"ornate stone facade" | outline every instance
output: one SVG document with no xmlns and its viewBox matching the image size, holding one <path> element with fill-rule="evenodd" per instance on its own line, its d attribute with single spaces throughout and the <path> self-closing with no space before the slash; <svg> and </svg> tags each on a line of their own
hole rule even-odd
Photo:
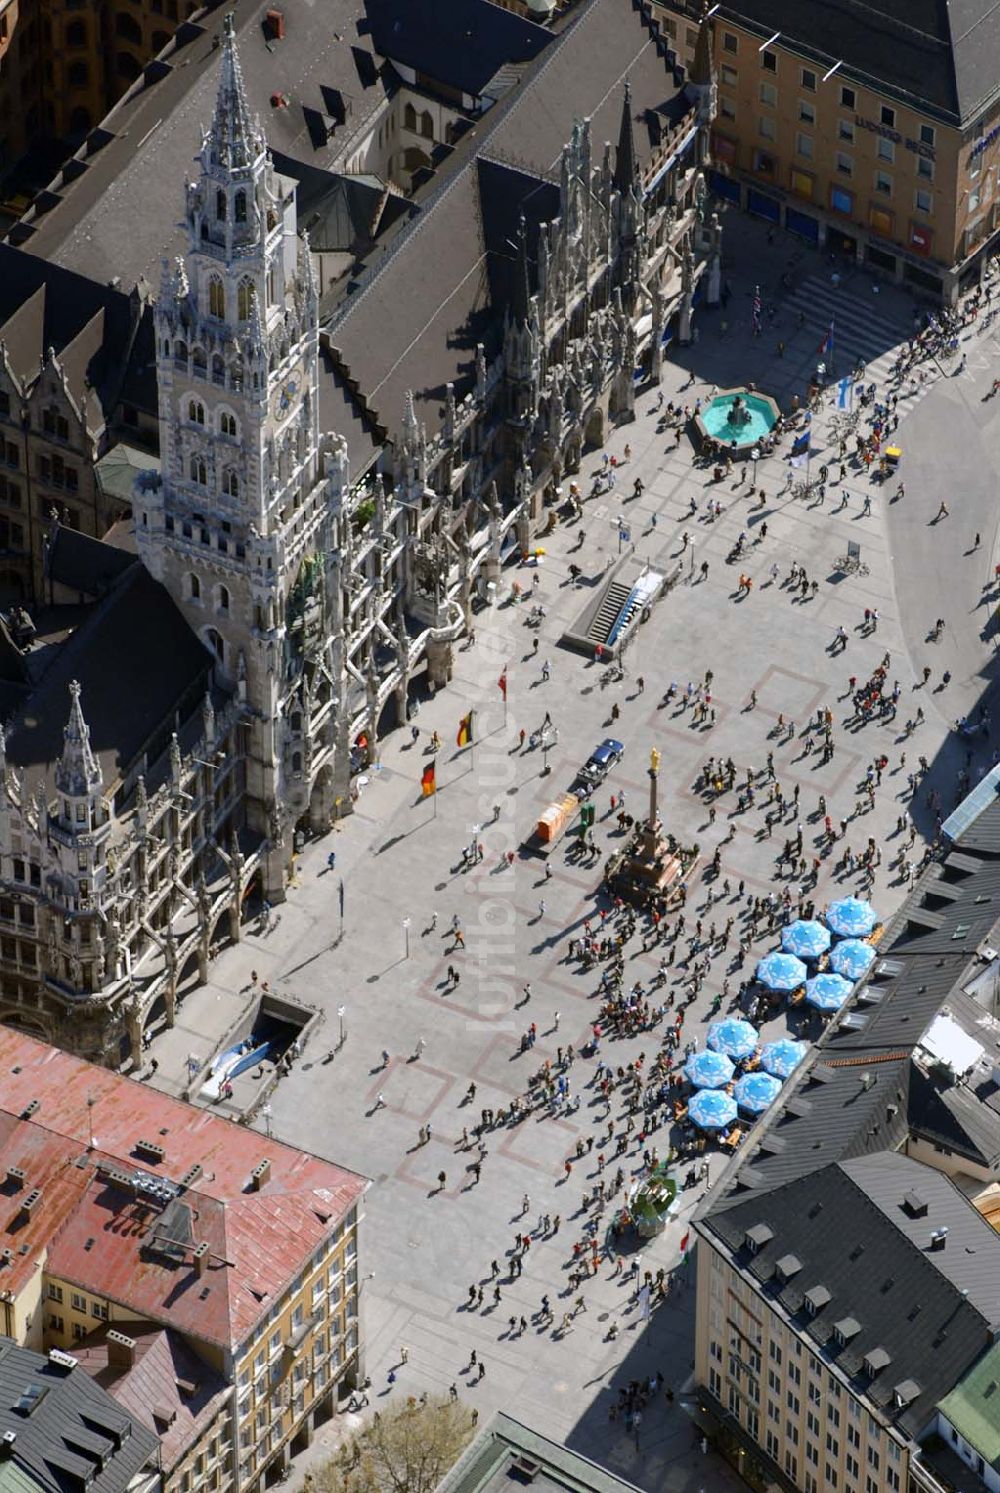
<svg viewBox="0 0 1000 1493">
<path fill-rule="evenodd" d="M 705 220 L 703 175 L 714 92 L 711 76 L 688 79 L 660 139 L 640 168 L 628 85 L 624 87 L 618 145 L 593 161 L 589 121 L 577 120 L 548 190 L 560 209 L 545 224 L 517 227 L 511 287 L 493 357 L 480 344 L 467 393 L 447 384 L 440 427 L 429 435 L 407 394 L 400 435 L 353 484 L 344 439 L 319 431 L 319 299 L 308 242 L 297 230 L 295 183 L 275 172 L 260 122 L 250 114 L 230 19 L 222 36 L 217 103 L 185 195 L 187 252 L 164 268 L 154 314 L 162 470 L 140 479 L 134 500 L 140 562 L 164 588 L 205 651 L 193 648 L 209 679 L 151 727 L 151 742 L 108 783 L 90 744 L 81 690 L 72 685 L 62 758 L 34 793 L 14 767 L 0 761 L 0 1019 L 16 1020 L 61 1045 L 105 1062 L 139 1064 L 145 1030 L 172 1022 L 184 981 L 206 978 L 215 940 L 238 937 L 250 891 L 273 902 L 283 899 L 299 835 L 322 832 L 351 805 L 351 780 L 387 725 L 405 721 L 418 670 L 433 690 L 450 680 L 454 645 L 499 585 L 505 544 L 526 548 L 558 481 L 578 469 L 585 444 L 602 445 L 609 423 L 632 418 L 637 382 L 658 380 L 667 333 L 689 338 L 696 297 L 718 295 L 719 229 Z M 337 315 L 323 334 L 336 344 Z"/>
</svg>

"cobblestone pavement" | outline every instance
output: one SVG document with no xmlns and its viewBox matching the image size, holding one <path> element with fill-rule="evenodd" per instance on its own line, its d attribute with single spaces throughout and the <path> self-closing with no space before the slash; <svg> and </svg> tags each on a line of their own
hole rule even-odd
<svg viewBox="0 0 1000 1493">
<path fill-rule="evenodd" d="M 547 613 L 536 658 L 523 604 L 480 615 L 475 645 L 457 652 L 454 685 L 419 711 L 420 741 L 398 731 L 382 743 L 381 762 L 337 835 L 306 850 L 297 886 L 265 937 L 256 931 L 218 960 L 210 983 L 186 998 L 179 1028 L 158 1042 L 159 1083 L 177 1090 L 188 1051 L 209 1050 L 242 1004 L 251 966 L 273 985 L 323 1009 L 327 1022 L 274 1093 L 270 1123 L 277 1134 L 370 1175 L 361 1295 L 373 1400 L 458 1386 L 484 1413 L 502 1407 L 650 1488 L 736 1487 L 735 1474 L 699 1446 L 683 1411 L 658 1396 L 637 1440 L 607 1414 L 617 1386 L 658 1369 L 678 1392 L 692 1370 L 693 1261 L 679 1267 L 679 1245 L 697 1195 L 692 1188 L 662 1237 L 644 1251 L 643 1268 L 677 1270 L 677 1285 L 648 1325 L 639 1323 L 631 1283 L 606 1263 L 585 1288 L 586 1311 L 558 1330 L 577 1293 L 567 1288 L 567 1259 L 582 1230 L 581 1193 L 594 1184 L 594 1159 L 565 1176 L 564 1161 L 604 1118 L 591 1086 L 594 1064 L 579 1058 L 569 1074 L 579 1111 L 493 1131 L 478 1187 L 459 1142 L 484 1107 L 506 1106 L 559 1044 L 581 1045 L 597 1010 L 596 981 L 566 959 L 566 943 L 594 908 L 598 873 L 555 853 L 549 881 L 538 859 L 500 865 L 608 728 L 612 703 L 627 754 L 597 799 L 601 849 L 617 843 L 607 795 L 624 790 L 630 812 L 645 806 L 649 747 L 661 750 L 661 818 L 683 843 L 700 842 L 703 868 L 718 844 L 734 896 L 705 913 L 706 922 L 740 914 L 736 885 L 757 896 L 775 886 L 775 852 L 801 819 L 810 859 L 821 792 L 835 820 L 852 815 L 867 764 L 883 750 L 890 760 L 872 812 L 852 818 L 845 843 L 860 851 L 872 835 L 884 852 L 872 898 L 883 915 L 894 911 L 905 887 L 892 863 L 919 753 L 932 763 L 916 804 L 921 829 L 930 817 L 925 794 L 936 786 L 948 812 L 965 751 L 948 732 L 949 713 L 971 709 L 981 693 L 992 644 L 973 627 L 956 653 L 953 685 L 939 693 L 940 662 L 913 628 L 933 619 L 937 593 L 908 591 L 908 533 L 884 496 L 862 517 L 863 479 L 852 474 L 844 507 L 835 483 L 824 506 L 785 493 L 787 466 L 775 457 L 759 464 L 766 505 L 751 515 L 749 489 L 733 477 L 718 485 L 657 422 L 652 394 L 640 395 L 637 421 L 612 435 L 610 451 L 632 450 L 614 493 L 584 505 L 583 586 L 568 584 L 565 561 L 578 530 L 560 527 L 547 543 L 538 596 Z M 831 315 L 878 379 L 913 313 L 908 299 L 856 276 L 831 288 L 829 266 L 782 241 L 779 265 L 741 219 L 749 267 L 731 269 L 729 311 L 700 316 L 701 338 L 664 371 L 666 399 L 752 380 L 784 401 L 803 389 Z M 556 644 L 617 552 L 623 515 L 638 555 L 664 570 L 679 563 L 683 530 L 692 534 L 696 567 L 655 609 L 629 650 L 625 682 L 602 689 L 600 667 Z M 729 794 L 712 824 L 693 783 L 709 754 L 762 768 L 770 750 L 785 795 L 801 792 L 800 810 L 766 839 L 760 810 L 737 816 Z M 936 538 L 940 590 L 970 597 L 973 616 L 992 572 L 995 520 L 989 520 L 979 552 L 965 556 L 964 531 Z M 847 726 L 848 675 L 867 678 L 887 650 L 903 699 L 894 725 Z M 759 340 L 747 329 L 755 263 L 769 265 L 766 301 L 786 263 L 795 285 Z M 668 681 L 698 680 L 711 668 L 715 725 L 695 726 L 691 712 L 661 703 Z M 898 432 L 904 446 L 955 396 L 937 370 Z M 688 1014 L 683 1036 L 700 1038 L 735 944 L 729 943 Z M 834 711 L 836 754 L 828 764 L 804 750 L 806 721 L 826 704 Z M 519 1279 L 507 1278 L 513 1235 L 559 1213 L 560 1230 L 537 1233 Z M 908 522 L 925 526 L 937 497 L 908 466 Z M 662 1029 L 604 1046 L 615 1063 L 658 1051 Z M 436 802 L 419 795 L 430 730 L 442 734 Z M 533 731 L 549 710 L 559 737 L 549 753 L 518 749 L 518 730 Z M 842 845 L 822 863 L 816 903 L 858 883 L 834 872 Z M 844 578 L 833 567 L 851 539 L 859 540 L 869 574 Z M 794 559 L 819 585 L 805 600 L 781 582 Z M 642 954 L 630 944 L 626 983 L 652 975 L 660 955 Z M 345 1425 L 342 1417 L 295 1463 L 296 1480 Z M 757 537 L 767 536 L 733 567 L 725 559 L 741 529 Z M 475 749 L 454 747 L 459 717 L 477 711 Z M 476 838 L 486 847 L 482 864 L 463 869 L 462 849 Z M 904 745 L 899 728 L 921 702 L 927 717 Z M 537 1046 L 520 1056 L 519 1039 L 529 1020 L 538 1024 Z M 345 884 L 345 936 L 338 942 L 337 881 Z M 444 936 L 456 913 L 466 936 L 464 951 Z M 697 877 L 688 904 L 689 927 L 707 888 Z M 842 624 L 851 640 L 839 658 L 828 646 Z M 483 1307 L 466 1309 L 470 1284 L 484 1283 Z M 340 1006 L 347 1038 L 330 1063 L 322 1059 L 337 1041 Z M 551 1296 L 555 1322 L 536 1319 L 543 1292 Z M 724 505 L 721 519 L 706 522 L 708 491 Z M 864 608 L 878 608 L 878 632 L 863 632 Z M 466 1370 L 473 1349 L 487 1368 L 482 1381 Z M 493 1304 L 492 1258 L 501 1263 L 500 1302 Z M 740 568 L 755 578 L 750 595 L 736 594 Z M 928 688 L 916 688 L 925 657 L 935 670 Z M 793 737 L 775 734 L 778 714 L 795 723 Z M 410 1351 L 391 1392 L 385 1376 Z M 646 484 L 640 500 L 628 501 L 637 474 Z M 508 667 L 507 711 L 496 681 Z M 600 456 L 585 460 L 584 492 Z M 461 972 L 457 987 L 445 981 L 449 962 Z M 338 853 L 335 873 L 325 871 L 331 843 Z M 828 413 L 816 422 L 822 451 Z M 530 1325 L 510 1333 L 511 1314 Z M 965 391 L 971 412 L 981 388 Z"/>
</svg>

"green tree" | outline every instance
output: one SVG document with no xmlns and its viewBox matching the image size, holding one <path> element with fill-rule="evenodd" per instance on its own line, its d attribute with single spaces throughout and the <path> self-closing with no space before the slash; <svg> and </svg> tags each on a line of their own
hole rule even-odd
<svg viewBox="0 0 1000 1493">
<path fill-rule="evenodd" d="M 375 1415 L 367 1425 L 346 1440 L 334 1457 L 317 1471 L 314 1481 L 315 1493 L 431 1493 L 473 1437 L 477 1417 L 474 1412 L 457 1401 L 440 1397 L 421 1404 L 411 1398 L 406 1403 Z"/>
</svg>

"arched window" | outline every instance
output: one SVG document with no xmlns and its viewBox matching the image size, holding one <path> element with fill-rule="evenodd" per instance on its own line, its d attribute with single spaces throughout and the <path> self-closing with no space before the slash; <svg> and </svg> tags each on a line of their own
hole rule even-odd
<svg viewBox="0 0 1000 1493">
<path fill-rule="evenodd" d="M 207 361 L 204 349 L 199 346 L 195 346 L 192 350 L 192 363 L 194 373 L 201 376 L 205 375 L 207 371 Z"/>
<path fill-rule="evenodd" d="M 421 134 L 427 138 L 433 138 L 433 122 L 432 117 L 429 111 L 425 111 L 422 115 L 421 120 Z"/>
<path fill-rule="evenodd" d="M 219 319 L 225 319 L 225 290 L 222 278 L 213 275 L 209 282 L 209 309 L 210 315 Z"/>
<path fill-rule="evenodd" d="M 223 411 L 220 415 L 219 424 L 220 433 L 225 436 L 233 437 L 237 437 L 237 423 L 235 415 L 227 411 Z"/>
<path fill-rule="evenodd" d="M 139 46 L 143 44 L 143 35 L 141 25 L 127 12 L 121 11 L 116 14 L 115 21 L 115 29 L 117 35 Z"/>
<path fill-rule="evenodd" d="M 200 425 L 205 425 L 205 410 L 202 402 L 191 399 L 189 402 L 188 409 L 188 417 L 189 421 Z"/>
<path fill-rule="evenodd" d="M 226 378 L 226 371 L 224 358 L 218 354 L 214 354 L 212 360 L 212 380 L 214 384 L 224 386 Z"/>
<path fill-rule="evenodd" d="M 203 457 L 196 455 L 191 455 L 190 464 L 190 480 L 202 486 L 207 486 L 207 473 L 206 464 Z"/>
<path fill-rule="evenodd" d="M 296 710 L 291 717 L 290 725 L 293 732 L 299 732 L 302 728 L 302 713 Z"/>
<path fill-rule="evenodd" d="M 186 365 L 188 355 L 186 342 L 182 339 L 178 339 L 174 345 L 174 355 L 175 361 L 185 363 Z"/>
<path fill-rule="evenodd" d="M 68 70 L 68 83 L 71 88 L 82 88 L 88 85 L 88 67 L 85 61 L 79 60 L 72 63 Z"/>
<path fill-rule="evenodd" d="M 226 220 L 227 212 L 227 202 L 224 190 L 217 190 L 216 197 L 216 217 L 218 221 L 223 222 Z"/>
<path fill-rule="evenodd" d="M 238 317 L 240 321 L 247 321 L 251 314 L 251 310 L 255 297 L 255 288 L 252 280 L 246 278 L 240 281 L 238 288 Z"/>
<path fill-rule="evenodd" d="M 141 64 L 134 55 L 121 50 L 117 55 L 116 62 L 117 75 L 129 82 L 134 81 L 140 74 L 142 70 Z"/>
<path fill-rule="evenodd" d="M 230 467 L 225 469 L 223 473 L 223 480 L 222 484 L 224 493 L 234 498 L 239 496 L 239 479 L 235 469 Z"/>
<path fill-rule="evenodd" d="M 237 223 L 244 223 L 247 219 L 247 195 L 245 189 L 241 189 L 236 192 L 234 203 L 234 218 Z"/>
<path fill-rule="evenodd" d="M 416 111 L 412 103 L 406 103 L 404 110 L 404 128 L 415 132 L 417 127 L 417 120 Z"/>
<path fill-rule="evenodd" d="M 83 21 L 77 20 L 67 24 L 65 35 L 65 43 L 68 48 L 77 48 L 85 46 L 87 42 L 87 30 Z"/>
<path fill-rule="evenodd" d="M 302 771 L 302 753 L 299 751 L 295 751 L 292 756 L 292 771 L 298 773 Z"/>
<path fill-rule="evenodd" d="M 186 578 L 187 582 L 187 593 L 190 600 L 199 600 L 201 593 L 200 578 L 194 573 L 188 573 Z"/>
<path fill-rule="evenodd" d="M 230 608 L 230 593 L 228 589 L 225 585 L 219 585 L 217 593 L 217 610 L 224 613 L 228 613 Z"/>
<path fill-rule="evenodd" d="M 215 628 L 208 628 L 205 634 L 206 642 L 220 664 L 224 664 L 225 658 L 225 644 L 223 638 Z"/>
</svg>

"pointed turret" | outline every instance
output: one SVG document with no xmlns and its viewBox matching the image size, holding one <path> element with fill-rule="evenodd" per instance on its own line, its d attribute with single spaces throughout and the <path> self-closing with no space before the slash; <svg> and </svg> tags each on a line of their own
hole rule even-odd
<svg viewBox="0 0 1000 1493">
<path fill-rule="evenodd" d="M 64 748 L 55 770 L 56 786 L 62 794 L 74 798 L 87 798 L 99 793 L 103 784 L 101 769 L 90 746 L 89 729 L 82 713 L 80 684 L 75 680 L 70 682 L 71 707 L 68 721 L 64 731 Z"/>
<path fill-rule="evenodd" d="M 235 17 L 231 11 L 224 17 L 221 62 L 215 109 L 211 126 L 205 141 L 206 153 L 211 164 L 231 171 L 249 168 L 267 148 L 259 120 L 251 114 L 235 41 Z"/>
<path fill-rule="evenodd" d="M 531 298 L 527 248 L 527 236 L 525 219 L 522 213 L 519 223 L 517 248 L 515 259 L 511 299 L 511 314 L 514 321 L 521 325 L 526 325 L 531 316 Z"/>
<path fill-rule="evenodd" d="M 711 124 L 717 108 L 716 83 L 713 57 L 712 24 L 710 14 L 706 8 L 701 18 L 694 55 L 685 84 L 684 94 L 696 108 L 698 123 L 707 129 Z M 708 149 L 703 144 L 703 153 Z"/>
<path fill-rule="evenodd" d="M 699 28 L 694 55 L 688 74 L 691 83 L 698 85 L 710 85 L 713 77 L 711 22 L 707 13 L 702 16 Z"/>
<path fill-rule="evenodd" d="M 623 195 L 631 191 L 635 187 L 637 175 L 636 161 L 631 104 L 631 91 L 627 78 L 624 87 L 624 94 L 619 138 L 613 182 L 616 189 Z"/>
</svg>

